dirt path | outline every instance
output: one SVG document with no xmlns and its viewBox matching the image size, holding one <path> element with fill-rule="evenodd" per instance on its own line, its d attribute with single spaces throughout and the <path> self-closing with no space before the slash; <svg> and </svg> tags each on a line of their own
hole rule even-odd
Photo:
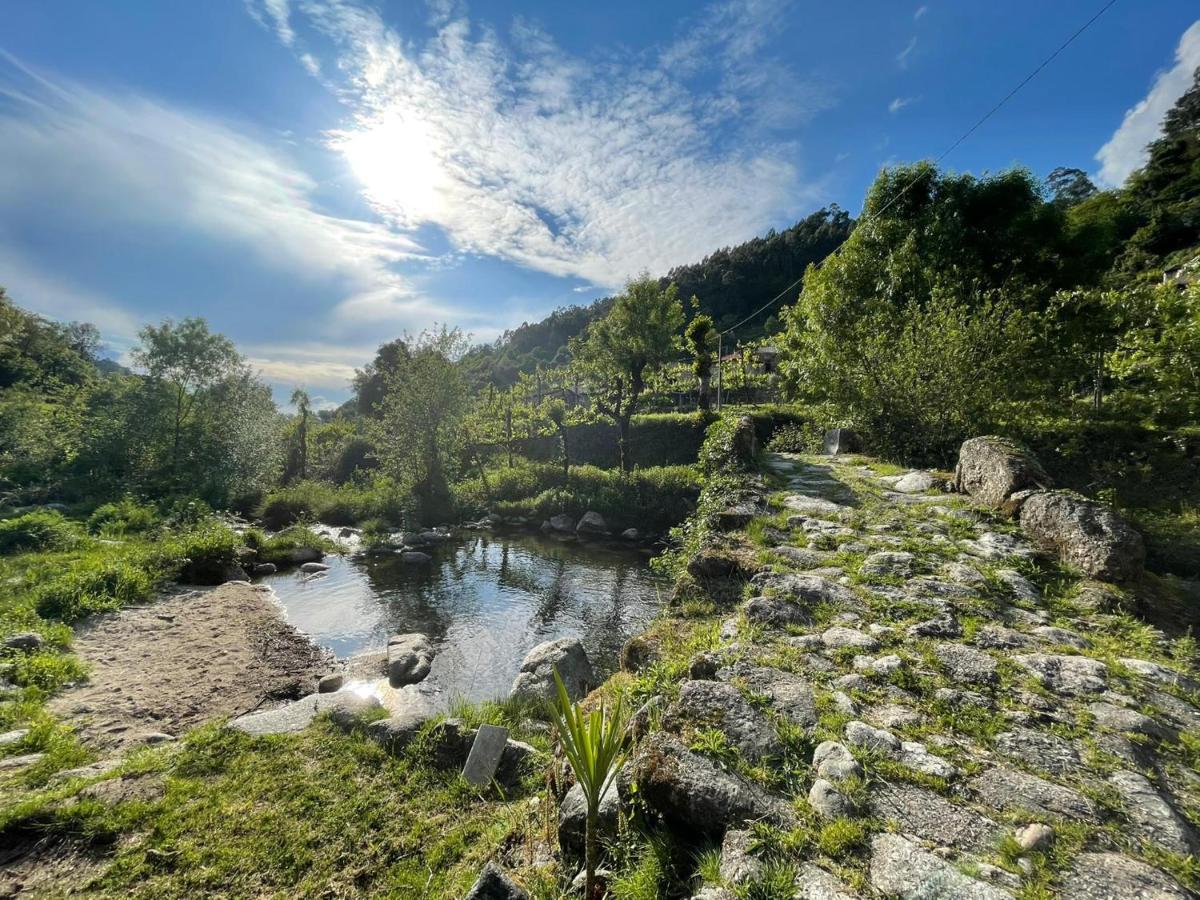
<svg viewBox="0 0 1200 900">
<path fill-rule="evenodd" d="M 118 749 L 143 743 L 148 735 L 163 733 L 176 737 L 193 726 L 217 718 L 237 715 L 274 700 L 292 699 L 314 691 L 317 678 L 330 667 L 329 657 L 285 621 L 267 586 L 233 582 L 219 587 L 176 594 L 145 607 L 130 608 L 95 620 L 78 631 L 72 649 L 90 667 L 89 681 L 51 701 L 50 710 L 77 728 L 85 743 L 101 749 Z"/>
</svg>

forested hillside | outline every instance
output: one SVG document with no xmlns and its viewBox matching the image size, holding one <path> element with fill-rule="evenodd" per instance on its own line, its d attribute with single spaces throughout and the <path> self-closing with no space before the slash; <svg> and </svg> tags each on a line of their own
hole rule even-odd
<svg viewBox="0 0 1200 900">
<path fill-rule="evenodd" d="M 781 232 L 774 231 L 736 246 L 719 249 L 697 263 L 677 266 L 660 278 L 661 285 L 676 284 L 682 299 L 698 298 L 698 311 L 711 316 L 720 330 L 735 324 L 798 279 L 809 265 L 821 261 L 849 236 L 854 224 L 848 213 L 835 206 L 817 211 Z M 474 347 L 463 361 L 475 381 L 503 387 L 511 386 L 519 373 L 530 373 L 539 366 L 562 366 L 568 361 L 567 344 L 592 321 L 608 312 L 614 298 L 606 296 L 589 305 L 560 308 L 539 322 L 524 324 L 505 334 L 493 344 Z M 751 340 L 777 327 L 777 319 L 765 318 L 750 323 L 740 337 Z"/>
</svg>

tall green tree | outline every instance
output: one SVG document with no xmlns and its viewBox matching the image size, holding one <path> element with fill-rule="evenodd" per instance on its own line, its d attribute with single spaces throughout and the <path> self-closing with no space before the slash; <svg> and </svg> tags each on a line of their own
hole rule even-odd
<svg viewBox="0 0 1200 900">
<path fill-rule="evenodd" d="M 710 398 L 712 373 L 716 361 L 717 333 L 711 317 L 701 314 L 696 316 L 689 322 L 685 332 L 685 345 L 692 358 L 692 371 L 698 381 L 698 408 L 704 412 L 712 411 Z"/>
<path fill-rule="evenodd" d="M 291 450 L 284 476 L 285 481 L 297 478 L 302 480 L 308 477 L 309 420 L 311 408 L 311 400 L 307 392 L 300 388 L 295 388 L 288 403 L 296 408 L 297 415 Z"/>
<path fill-rule="evenodd" d="M 429 523 L 447 517 L 452 512 L 446 471 L 462 438 L 461 428 L 468 401 L 467 383 L 458 361 L 466 348 L 466 340 L 460 330 L 442 326 L 405 341 L 406 353 L 398 356 L 394 367 L 385 375 L 383 395 L 375 407 L 378 417 L 370 422 L 368 429 L 383 467 L 403 489 L 410 490 L 417 502 L 420 515 Z"/>
<path fill-rule="evenodd" d="M 629 283 L 604 317 L 590 324 L 582 337 L 574 339 L 571 345 L 572 363 L 590 397 L 590 402 L 597 413 L 612 420 L 618 428 L 620 467 L 625 473 L 632 469 L 630 441 L 631 421 L 643 396 L 648 372 L 659 368 L 674 358 L 679 351 L 679 333 L 684 321 L 683 307 L 675 284 L 663 288 L 657 280 L 645 274 Z"/>
</svg>

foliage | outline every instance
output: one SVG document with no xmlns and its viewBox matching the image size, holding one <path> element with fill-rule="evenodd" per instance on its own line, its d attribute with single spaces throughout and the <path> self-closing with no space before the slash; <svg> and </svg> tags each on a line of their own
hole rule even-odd
<svg viewBox="0 0 1200 900">
<path fill-rule="evenodd" d="M 10 554 L 36 550 L 51 550 L 68 548 L 77 540 L 77 532 L 73 524 L 55 510 L 40 509 L 12 518 L 0 520 L 0 555 Z"/>
<path fill-rule="evenodd" d="M 696 316 L 688 323 L 684 338 L 686 348 L 693 358 L 692 371 L 696 378 L 699 386 L 698 402 L 700 410 L 707 412 L 711 407 L 709 398 L 712 372 L 715 362 L 717 335 L 711 316 L 702 314 Z"/>
<path fill-rule="evenodd" d="M 555 668 L 554 673 L 557 693 L 554 722 L 558 729 L 560 744 L 584 796 L 586 811 L 585 840 L 586 847 L 585 858 L 586 874 L 584 898 L 594 897 L 595 872 L 598 854 L 598 821 L 601 799 L 614 781 L 627 755 L 627 728 L 622 699 L 619 695 L 610 711 L 602 698 L 598 708 L 585 713 L 579 705 L 572 702 L 561 678 Z"/>
<path fill-rule="evenodd" d="M 44 618 L 72 623 L 94 613 L 115 610 L 127 605 L 146 600 L 161 582 L 142 561 L 123 558 L 109 560 L 89 556 L 72 568 L 35 589 L 32 595 L 34 609 Z"/>
<path fill-rule="evenodd" d="M 402 490 L 413 492 L 422 521 L 442 521 L 450 512 L 448 477 L 453 452 L 461 438 L 461 424 L 467 402 L 466 382 L 456 360 L 465 348 L 465 340 L 459 330 L 443 328 L 427 332 L 408 342 L 408 353 L 385 378 L 385 392 L 377 407 L 380 418 L 371 421 L 369 430 L 384 470 Z"/>
<path fill-rule="evenodd" d="M 678 344 L 678 333 L 683 323 L 683 311 L 675 284 L 664 289 L 646 274 L 629 283 L 604 317 L 590 324 L 583 336 L 571 342 L 572 365 L 589 393 L 590 403 L 597 413 L 612 420 L 618 428 L 619 463 L 623 472 L 631 471 L 630 423 L 644 392 L 646 374 L 663 366 L 672 356 Z"/>
<path fill-rule="evenodd" d="M 316 481 L 296 482 L 272 491 L 263 498 L 256 512 L 267 528 L 277 530 L 301 521 L 315 521 L 331 525 L 349 526 L 373 518 L 383 519 L 396 525 L 403 525 L 406 521 L 407 495 L 387 477 L 378 476 L 369 482 L 362 484 L 337 485 Z"/>
<path fill-rule="evenodd" d="M 88 531 L 92 533 L 117 536 L 148 531 L 160 524 L 161 518 L 153 505 L 140 502 L 128 494 L 118 500 L 100 505 L 90 515 L 87 522 Z"/>
<path fill-rule="evenodd" d="M 757 465 L 757 460 L 745 452 L 757 441 L 757 436 L 753 434 L 753 423 L 749 418 L 736 415 L 727 415 L 713 421 L 709 426 L 699 454 L 698 466 L 702 474 L 707 477 L 719 475 L 752 471 Z"/>
<path fill-rule="evenodd" d="M 767 449 L 774 452 L 807 453 L 816 453 L 822 451 L 824 430 L 813 423 L 794 424 L 789 423 L 781 426 L 772 434 L 767 445 Z"/>
</svg>

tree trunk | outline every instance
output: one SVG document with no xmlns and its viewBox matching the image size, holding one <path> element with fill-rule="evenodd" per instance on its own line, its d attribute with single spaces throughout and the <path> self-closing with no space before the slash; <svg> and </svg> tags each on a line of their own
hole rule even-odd
<svg viewBox="0 0 1200 900">
<path fill-rule="evenodd" d="M 1093 411 L 1100 412 L 1102 401 L 1104 370 L 1104 356 L 1101 351 L 1097 351 L 1095 361 L 1093 392 Z"/>
<path fill-rule="evenodd" d="M 557 428 L 562 452 L 563 462 L 563 487 L 567 487 L 569 480 L 569 455 L 567 429 L 560 424 Z"/>
<path fill-rule="evenodd" d="M 618 442 L 619 452 L 619 460 L 620 470 L 627 475 L 631 470 L 632 466 L 632 462 L 630 454 L 630 416 L 626 415 L 618 418 L 619 436 Z"/>
<path fill-rule="evenodd" d="M 711 374 L 707 373 L 699 377 L 699 391 L 698 406 L 700 411 L 707 413 L 711 411 L 711 402 L 710 398 L 711 388 Z"/>
<path fill-rule="evenodd" d="M 597 833 L 598 829 L 598 811 L 589 805 L 586 819 L 585 842 L 585 889 L 584 894 L 585 900 L 593 900 L 595 889 L 595 873 L 598 851 Z"/>
</svg>

